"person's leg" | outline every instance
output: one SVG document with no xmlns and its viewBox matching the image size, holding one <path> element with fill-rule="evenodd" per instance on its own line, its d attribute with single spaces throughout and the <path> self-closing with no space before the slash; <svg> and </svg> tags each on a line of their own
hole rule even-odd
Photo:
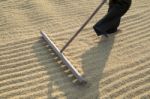
<svg viewBox="0 0 150 99">
<path fill-rule="evenodd" d="M 114 2 L 109 4 L 109 6 L 108 13 L 99 21 L 102 22 L 108 22 L 112 20 L 113 19 L 122 17 L 127 11 L 129 8 L 131 4 L 131 0 L 117 0 Z"/>
<path fill-rule="evenodd" d="M 109 8 L 108 12 L 100 21 L 96 23 L 93 27 L 95 31 L 98 36 L 104 34 L 108 34 L 107 31 L 113 29 L 111 30 L 115 29 L 113 30 L 117 29 L 118 25 L 119 27 L 121 16 L 122 16 L 126 13 L 130 6 L 131 2 L 131 0 L 128 0 L 124 1 L 126 0 L 120 0 L 114 3 L 109 3 L 113 5 L 108 6 L 110 7 Z M 129 2 L 127 2 L 125 1 L 128 1 Z M 115 27 L 113 26 L 116 25 Z"/>
<path fill-rule="evenodd" d="M 118 31 L 118 28 L 120 24 L 121 18 L 117 18 L 113 20 L 116 20 L 112 22 L 114 23 L 112 23 L 113 25 L 111 28 L 106 31 L 109 35 L 110 34 L 114 33 Z"/>
<path fill-rule="evenodd" d="M 102 31 L 102 30 L 97 27 L 99 27 L 98 24 L 101 23 L 102 23 L 103 19 L 104 21 L 104 18 L 102 19 L 98 22 L 96 22 L 98 23 L 94 25 L 93 28 L 95 31 L 97 35 L 98 36 L 104 34 L 108 34 L 104 32 L 106 31 Z M 109 0 L 109 5 L 108 12 L 109 12 L 115 3 L 114 0 Z M 101 21 L 101 22 L 100 22 L 100 21 Z"/>
<path fill-rule="evenodd" d="M 109 35 L 110 34 L 117 32 L 118 28 L 118 27 L 120 24 L 121 18 L 116 18 L 114 22 L 112 27 L 106 31 Z M 110 11 L 113 6 L 114 6 L 117 1 L 118 0 L 110 0 L 109 2 L 109 6 L 108 13 Z"/>
<path fill-rule="evenodd" d="M 108 27 L 108 30 L 102 30 L 99 28 L 95 26 L 94 29 L 98 36 L 103 35 L 107 36 L 107 34 L 111 34 L 117 32 L 118 28 L 118 27 L 120 23 L 121 18 L 117 18 L 112 20 L 106 25 L 105 26 L 112 26 L 110 28 Z M 103 29 L 104 29 L 104 28 L 103 27 Z"/>
</svg>

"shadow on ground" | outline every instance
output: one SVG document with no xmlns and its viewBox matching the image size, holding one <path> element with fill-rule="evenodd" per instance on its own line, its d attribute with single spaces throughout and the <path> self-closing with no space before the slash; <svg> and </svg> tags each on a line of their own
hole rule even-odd
<svg viewBox="0 0 150 99">
<path fill-rule="evenodd" d="M 85 77 L 85 79 L 89 82 L 85 85 L 79 85 L 72 83 L 72 77 L 69 77 L 70 74 L 67 74 L 62 71 L 65 71 L 66 70 L 63 64 L 58 64 L 61 63 L 61 62 L 57 60 L 57 56 L 55 55 L 54 54 L 51 49 L 47 47 L 47 46 L 44 42 L 44 40 L 36 42 L 33 46 L 33 48 L 40 63 L 44 67 L 47 72 L 48 77 L 49 75 L 48 84 L 48 89 L 47 96 L 48 94 L 48 99 L 57 99 L 61 97 L 63 97 L 69 99 L 96 99 L 100 97 L 99 94 L 100 94 L 99 89 L 99 83 L 102 77 L 104 69 L 108 59 L 114 42 L 115 36 L 116 35 L 111 35 L 110 38 L 107 39 L 101 38 L 97 45 L 83 53 L 81 57 L 82 61 L 82 67 Z M 40 42 L 42 46 L 39 47 L 44 47 L 40 50 L 45 52 L 44 56 L 40 54 L 36 53 L 37 52 L 36 49 L 38 43 L 38 46 Z"/>
<path fill-rule="evenodd" d="M 99 43 L 94 47 L 86 51 L 82 56 L 82 60 L 83 70 L 86 76 L 86 78 L 89 84 L 90 88 L 90 89 L 82 93 L 82 97 L 85 99 L 97 99 L 101 96 L 98 95 L 100 95 L 99 88 L 100 81 L 103 75 L 103 72 L 109 57 L 113 44 L 114 43 L 115 35 L 111 35 L 110 37 L 106 39 L 107 38 L 102 37 Z"/>
</svg>

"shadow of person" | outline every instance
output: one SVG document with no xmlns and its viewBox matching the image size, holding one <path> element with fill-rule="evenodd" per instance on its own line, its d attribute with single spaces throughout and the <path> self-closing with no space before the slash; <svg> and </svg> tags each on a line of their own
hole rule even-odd
<svg viewBox="0 0 150 99">
<path fill-rule="evenodd" d="M 43 75 L 44 81 L 47 85 L 44 86 L 48 86 L 44 89 L 42 90 L 47 90 L 45 93 L 48 99 L 57 99 L 61 97 L 65 97 L 67 99 L 96 99 L 100 97 L 99 94 L 99 83 L 102 76 L 105 65 L 106 64 L 109 57 L 110 52 L 112 48 L 114 42 L 114 38 L 115 34 L 113 34 L 107 39 L 103 39 L 103 36 L 96 46 L 88 50 L 83 54 L 81 56 L 82 61 L 81 62 L 83 71 L 86 76 L 85 77 L 86 81 L 87 79 L 87 84 L 85 85 L 78 85 L 71 83 L 70 78 L 68 80 L 68 77 L 66 75 L 62 70 L 61 64 L 58 64 L 57 61 L 54 61 L 56 57 L 51 49 L 47 48 L 47 44 L 42 40 L 37 41 L 32 47 L 34 51 L 36 54 L 37 59 L 39 62 L 40 66 L 42 66 L 44 71 L 47 73 Z"/>
<path fill-rule="evenodd" d="M 115 37 L 115 34 L 110 34 L 112 35 L 108 38 L 101 37 L 100 42 L 98 42 L 98 44 L 92 48 L 91 48 L 88 50 L 81 56 L 82 60 L 82 64 L 84 73 L 86 75 L 85 78 L 87 81 L 88 82 L 87 85 L 89 88 L 90 89 L 85 91 L 87 92 L 82 92 L 82 96 L 81 99 L 96 99 L 100 98 L 99 86 L 101 78 L 102 78 L 104 69 L 109 57 L 114 41 Z"/>
</svg>

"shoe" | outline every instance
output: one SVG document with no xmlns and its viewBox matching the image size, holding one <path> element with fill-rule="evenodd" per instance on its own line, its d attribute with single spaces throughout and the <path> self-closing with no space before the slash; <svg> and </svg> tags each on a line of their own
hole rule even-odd
<svg viewBox="0 0 150 99">
<path fill-rule="evenodd" d="M 119 29 L 110 29 L 112 30 L 108 30 L 107 33 L 110 34 L 116 33 L 118 30 Z"/>
<path fill-rule="evenodd" d="M 101 36 L 102 35 L 108 38 L 108 33 L 107 32 L 103 32 L 98 29 L 95 27 L 93 27 L 94 31 L 96 32 L 97 36 Z"/>
</svg>

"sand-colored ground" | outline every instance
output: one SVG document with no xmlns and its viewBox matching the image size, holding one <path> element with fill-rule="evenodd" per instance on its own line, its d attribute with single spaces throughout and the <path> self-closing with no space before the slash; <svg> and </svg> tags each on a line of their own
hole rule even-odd
<svg viewBox="0 0 150 99">
<path fill-rule="evenodd" d="M 108 5 L 105 4 L 104 6 L 94 18 L 70 46 L 65 52 L 65 54 L 76 68 L 83 74 L 88 82 L 87 86 L 79 86 L 73 83 L 72 75 L 65 70 L 63 66 L 58 64 L 54 59 L 55 57 L 52 51 L 48 50 L 45 43 L 40 37 L 39 31 L 44 30 L 60 49 L 88 17 L 100 2 L 100 0 L 0 0 L 0 99 L 100 99 L 150 99 L 150 27 L 150 0 L 134 0 L 130 10 L 123 18 L 120 27 L 121 30 L 115 35 L 111 35 L 109 39 L 102 41 L 102 37 L 97 37 L 92 28 L 92 27 L 105 13 L 107 11 Z"/>
</svg>

